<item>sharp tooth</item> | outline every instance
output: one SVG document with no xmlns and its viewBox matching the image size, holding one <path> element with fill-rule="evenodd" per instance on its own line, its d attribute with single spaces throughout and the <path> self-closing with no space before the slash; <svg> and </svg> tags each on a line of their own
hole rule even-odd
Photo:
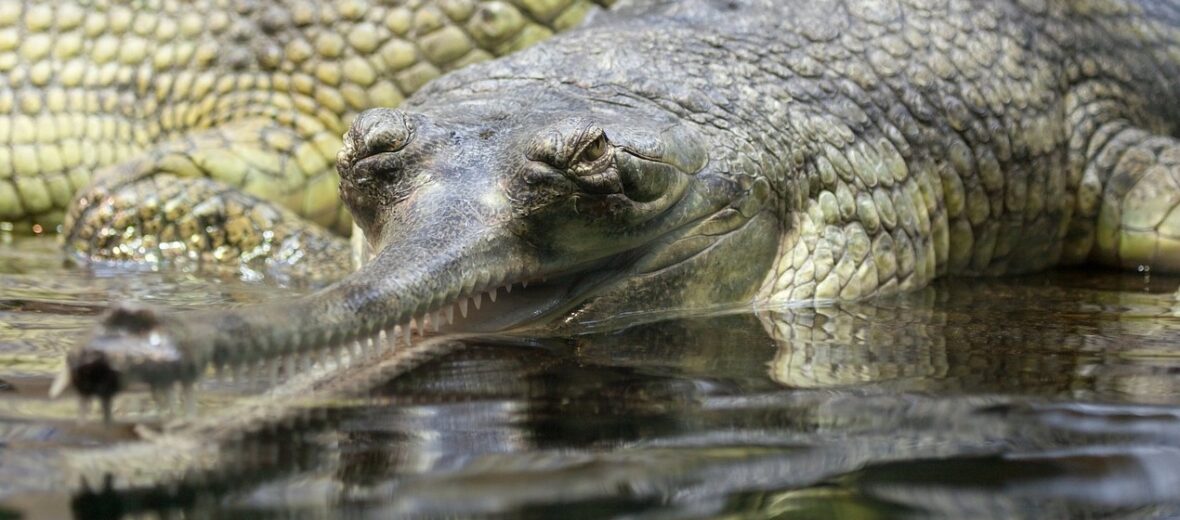
<svg viewBox="0 0 1180 520">
<path fill-rule="evenodd" d="M 184 383 L 181 388 L 180 393 L 183 409 L 185 416 L 190 418 L 196 416 L 196 406 L 195 393 L 191 383 Z"/>
<path fill-rule="evenodd" d="M 527 288 L 528 282 L 527 280 L 521 282 L 522 288 L 523 289 Z"/>
<path fill-rule="evenodd" d="M 113 415 L 113 395 L 106 395 L 100 398 L 100 405 L 102 412 L 104 423 L 109 425 L 112 421 Z"/>
<path fill-rule="evenodd" d="M 164 388 L 157 386 L 153 386 L 150 391 L 152 398 L 158 409 L 162 412 L 167 408 L 168 402 L 168 397 L 167 392 Z"/>
<path fill-rule="evenodd" d="M 506 293 L 511 293 L 513 283 L 512 285 L 511 283 L 505 285 L 505 289 Z"/>
<path fill-rule="evenodd" d="M 63 366 L 54 379 L 49 390 L 49 398 L 55 398 L 61 395 L 70 385 L 70 374 L 68 366 Z"/>
<path fill-rule="evenodd" d="M 468 298 L 462 298 L 459 303 L 460 313 L 463 318 L 466 318 L 467 314 L 468 306 Z"/>
<path fill-rule="evenodd" d="M 445 311 L 446 319 L 447 324 L 449 325 L 453 324 L 454 318 L 454 306 L 448 306 Z"/>
<path fill-rule="evenodd" d="M 181 383 L 178 382 L 169 386 L 168 390 L 169 402 L 169 411 L 175 418 L 181 411 L 181 407 L 183 403 L 181 394 L 182 390 Z"/>
<path fill-rule="evenodd" d="M 472 299 L 474 307 L 478 310 L 479 309 L 480 309 L 482 298 L 482 293 L 477 293 Z"/>
<path fill-rule="evenodd" d="M 145 424 L 140 423 L 135 425 L 133 428 L 134 433 L 143 440 L 150 441 L 155 441 L 161 438 L 163 432 L 155 429 Z"/>
<path fill-rule="evenodd" d="M 411 329 L 409 325 L 407 325 L 402 327 L 403 331 L 405 346 L 410 346 L 412 340 L 411 333 Z"/>
<path fill-rule="evenodd" d="M 494 286 L 488 294 L 489 295 L 489 299 L 493 302 L 495 302 L 497 298 L 497 294 L 498 288 Z"/>
<path fill-rule="evenodd" d="M 92 400 L 90 397 L 86 396 L 87 397 L 80 397 L 78 401 L 79 405 L 78 412 L 78 420 L 81 422 L 85 422 L 89 416 Z"/>
<path fill-rule="evenodd" d="M 441 323 L 443 320 L 442 311 L 438 311 L 432 318 L 431 322 L 432 326 L 434 332 L 438 332 L 440 329 Z"/>
<path fill-rule="evenodd" d="M 387 335 L 386 330 L 382 329 L 377 333 L 376 338 L 370 338 L 368 344 L 369 350 L 366 355 L 382 351 L 389 347 L 389 339 Z"/>
<path fill-rule="evenodd" d="M 421 329 L 418 325 L 416 317 L 411 317 L 409 324 L 407 327 L 409 331 L 417 331 L 421 334 Z M 407 339 L 411 335 L 407 334 Z"/>
<path fill-rule="evenodd" d="M 421 326 L 417 330 L 420 338 L 424 336 L 426 331 L 427 325 L 427 317 L 430 315 L 428 314 L 422 316 L 421 322 Z"/>
</svg>

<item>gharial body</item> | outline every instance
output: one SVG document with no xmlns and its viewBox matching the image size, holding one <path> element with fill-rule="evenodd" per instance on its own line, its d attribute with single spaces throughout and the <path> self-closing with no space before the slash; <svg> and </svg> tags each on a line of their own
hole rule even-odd
<svg viewBox="0 0 1180 520">
<path fill-rule="evenodd" d="M 308 258 L 306 270 L 348 272 L 347 250 L 336 236 L 349 230 L 351 224 L 338 196 L 333 161 L 347 126 L 361 109 L 395 105 L 439 73 L 521 48 L 578 23 L 595 5 L 586 0 L 341 0 L 327 3 L 310 0 L 166 0 L 143 2 L 56 0 L 0 2 L 0 223 L 20 233 L 53 231 L 61 225 L 67 247 L 89 259 L 142 262 L 168 261 L 298 270 L 297 259 Z"/>
<path fill-rule="evenodd" d="M 341 196 L 377 254 L 363 270 L 309 297 L 251 308 L 199 313 L 165 313 L 128 305 L 114 309 L 90 340 L 71 355 L 69 379 L 81 394 L 108 398 L 135 382 L 159 388 L 195 382 L 210 367 L 238 367 L 366 343 L 372 336 L 441 327 L 453 330 L 566 329 L 651 309 L 698 308 L 746 302 L 808 302 L 882 294 L 918 287 L 943 274 L 1012 273 L 1085 262 L 1168 271 L 1180 268 L 1180 143 L 1175 139 L 1180 103 L 1180 6 L 1165 1 L 781 0 L 689 0 L 620 6 L 590 25 L 509 57 L 463 69 L 432 82 L 398 110 L 373 110 L 357 116 L 338 158 Z M 478 308 L 482 298 L 516 286 L 493 305 Z"/>
</svg>

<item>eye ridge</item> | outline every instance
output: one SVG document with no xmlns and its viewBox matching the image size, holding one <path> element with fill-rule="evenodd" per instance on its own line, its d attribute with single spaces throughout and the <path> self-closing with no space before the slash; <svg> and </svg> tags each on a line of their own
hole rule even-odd
<svg viewBox="0 0 1180 520">
<path fill-rule="evenodd" d="M 543 163 L 556 170 L 575 177 L 579 177 L 599 172 L 608 162 L 613 146 L 605 132 L 595 125 L 581 124 L 579 130 L 572 131 L 560 129 L 553 129 L 541 135 L 530 144 L 525 154 L 528 159 Z"/>
</svg>

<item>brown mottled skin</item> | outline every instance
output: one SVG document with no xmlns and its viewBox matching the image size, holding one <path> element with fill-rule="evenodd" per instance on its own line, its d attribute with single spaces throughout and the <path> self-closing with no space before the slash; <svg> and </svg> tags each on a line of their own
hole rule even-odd
<svg viewBox="0 0 1180 520">
<path fill-rule="evenodd" d="M 313 295 L 254 308 L 180 314 L 126 306 L 113 310 L 89 341 L 70 356 L 70 381 L 83 394 L 104 400 L 139 382 L 160 389 L 193 384 L 211 367 L 236 368 L 359 346 L 373 338 L 444 327 L 451 331 L 569 330 L 657 309 L 692 309 L 755 302 L 811 302 L 856 298 L 920 287 L 942 274 L 1026 272 L 1085 261 L 1174 271 L 1180 267 L 1180 145 L 1172 135 L 1180 115 L 1180 7 L 1161 1 L 782 0 L 686 1 L 620 7 L 591 25 L 501 60 L 474 65 L 430 83 L 402 107 L 364 112 L 353 123 L 338 159 L 342 197 L 377 254 L 362 271 Z M 477 312 L 480 300 L 514 286 L 517 290 Z"/>
<path fill-rule="evenodd" d="M 440 73 L 522 48 L 579 22 L 594 4 L 583 0 L 344 0 L 325 2 L 306 0 L 168 0 L 152 3 L 10 0 L 0 3 L 0 227 L 19 232 L 51 232 L 61 226 L 67 247 L 83 258 L 100 260 L 213 264 L 294 275 L 338 276 L 349 270 L 348 249 L 336 235 L 348 232 L 351 221 L 336 195 L 338 180 L 332 166 L 345 129 L 361 109 L 395 105 Z"/>
</svg>

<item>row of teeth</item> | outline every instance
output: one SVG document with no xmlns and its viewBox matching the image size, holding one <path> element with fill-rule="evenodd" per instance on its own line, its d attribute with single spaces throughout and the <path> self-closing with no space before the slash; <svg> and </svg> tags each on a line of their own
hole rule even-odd
<svg viewBox="0 0 1180 520">
<path fill-rule="evenodd" d="M 470 306 L 480 310 L 484 296 L 494 303 L 500 290 L 511 293 L 512 283 L 465 297 L 440 309 L 414 316 L 407 322 L 379 332 L 374 336 L 312 351 L 289 353 L 252 364 L 215 367 L 213 381 L 222 383 L 257 382 L 269 387 L 281 382 L 280 378 L 315 370 L 337 370 L 346 369 L 373 357 L 382 355 L 400 344 L 410 345 L 414 331 L 422 338 L 428 330 L 438 332 L 444 322 L 449 325 L 454 323 L 456 309 L 462 318 L 467 318 Z M 170 382 L 151 385 L 151 395 L 156 406 L 167 415 L 176 415 L 178 411 L 191 417 L 197 409 L 192 383 Z M 90 399 L 80 401 L 80 418 L 84 419 L 89 415 Z M 522 288 L 529 286 L 527 282 L 519 282 Z"/>
<path fill-rule="evenodd" d="M 421 337 L 428 329 L 438 332 L 443 322 L 449 325 L 453 324 L 456 307 L 461 317 L 466 319 L 470 304 L 477 310 L 481 308 L 482 298 L 486 295 L 493 304 L 497 299 L 498 290 L 502 289 L 507 293 L 511 293 L 513 284 L 510 283 L 501 287 L 495 287 L 485 292 L 478 293 L 470 297 L 460 297 L 458 301 L 433 312 L 429 312 L 417 317 L 412 317 L 407 328 L 404 333 L 408 341 L 411 329 L 418 331 Z M 522 288 L 526 288 L 529 282 L 520 282 Z"/>
</svg>

